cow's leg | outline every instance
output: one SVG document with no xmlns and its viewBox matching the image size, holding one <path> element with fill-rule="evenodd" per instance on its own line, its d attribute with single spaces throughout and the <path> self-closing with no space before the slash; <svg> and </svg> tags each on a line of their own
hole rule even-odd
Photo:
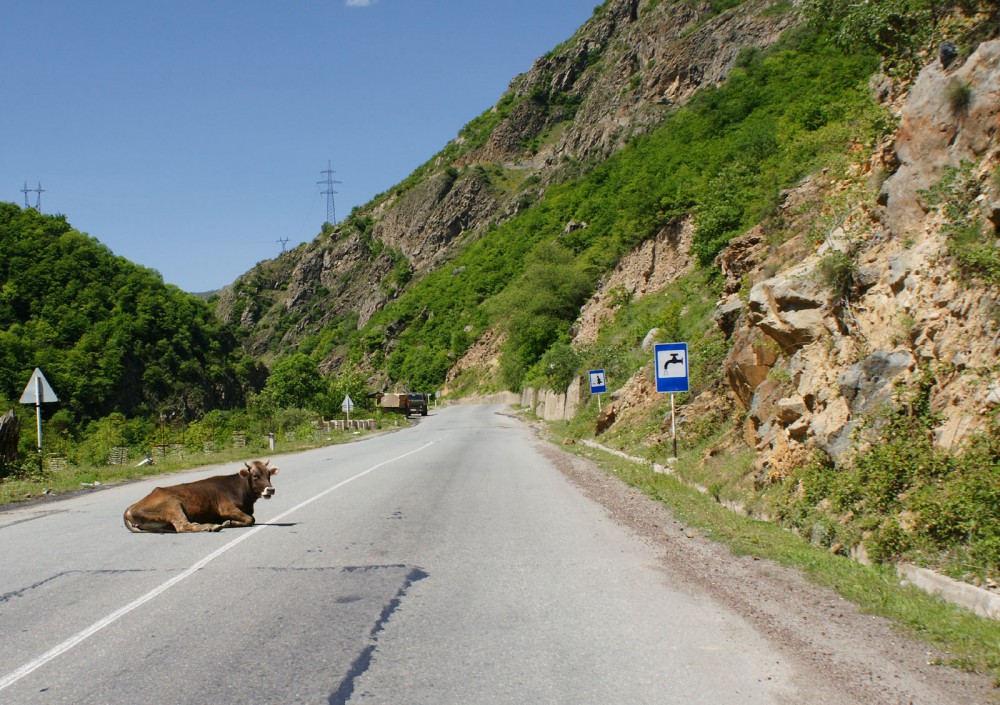
<svg viewBox="0 0 1000 705">
<path fill-rule="evenodd" d="M 255 518 L 251 515 L 244 512 L 234 507 L 225 513 L 225 520 L 222 525 L 224 527 L 252 526 L 255 522 Z"/>
<path fill-rule="evenodd" d="M 201 523 L 191 522 L 183 507 L 182 503 L 178 502 L 172 502 L 169 507 L 165 517 L 177 533 L 186 532 L 218 531 L 224 528 L 222 524 Z"/>
</svg>

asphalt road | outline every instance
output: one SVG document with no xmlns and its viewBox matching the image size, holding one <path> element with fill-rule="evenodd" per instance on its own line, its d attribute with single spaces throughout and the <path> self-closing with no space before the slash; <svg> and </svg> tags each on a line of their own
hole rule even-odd
<svg viewBox="0 0 1000 705">
<path fill-rule="evenodd" d="M 114 487 L 78 497 L 0 512 L 0 703 L 214 703 L 355 703 L 446 704 L 507 703 L 745 705 L 798 702 L 802 676 L 749 623 L 702 593 L 685 594 L 665 580 L 653 547 L 614 522 L 544 458 L 531 431 L 493 406 L 435 409 L 414 428 L 353 443 L 274 458 L 276 497 L 256 503 L 256 527 L 183 535 L 130 534 L 122 525 L 122 511 L 154 487 L 237 470 L 228 466 Z"/>
</svg>

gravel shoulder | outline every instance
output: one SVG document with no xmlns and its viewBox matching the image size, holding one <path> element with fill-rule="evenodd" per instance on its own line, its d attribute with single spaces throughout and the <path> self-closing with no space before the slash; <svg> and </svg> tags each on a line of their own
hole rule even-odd
<svg viewBox="0 0 1000 705">
<path fill-rule="evenodd" d="M 829 589 L 809 582 L 801 573 L 768 560 L 736 556 L 725 546 L 707 539 L 680 523 L 666 507 L 606 472 L 593 462 L 565 452 L 541 439 L 540 450 L 583 493 L 604 507 L 609 517 L 654 546 L 660 556 L 660 565 L 666 581 L 700 592 L 749 621 L 797 667 L 804 692 L 811 693 L 818 703 L 872 705 L 983 705 L 1000 703 L 1000 694 L 989 678 L 934 664 L 947 656 L 908 634 L 884 619 L 861 613 L 856 606 Z"/>
</svg>

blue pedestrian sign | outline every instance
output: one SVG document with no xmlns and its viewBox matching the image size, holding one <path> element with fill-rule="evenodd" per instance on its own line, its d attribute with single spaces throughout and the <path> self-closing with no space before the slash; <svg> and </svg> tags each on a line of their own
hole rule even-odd
<svg viewBox="0 0 1000 705">
<path fill-rule="evenodd" d="M 606 393 L 607 389 L 605 373 L 603 369 L 589 371 L 590 387 L 591 394 L 598 393 Z"/>
<path fill-rule="evenodd" d="M 657 392 L 670 393 L 689 392 L 688 343 L 663 343 L 655 345 L 655 369 Z"/>
</svg>

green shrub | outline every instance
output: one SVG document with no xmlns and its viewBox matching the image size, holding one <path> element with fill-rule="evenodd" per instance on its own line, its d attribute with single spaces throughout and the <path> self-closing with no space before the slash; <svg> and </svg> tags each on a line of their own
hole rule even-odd
<svg viewBox="0 0 1000 705">
<path fill-rule="evenodd" d="M 852 256 L 840 250 L 831 250 L 821 258 L 817 270 L 822 283 L 830 288 L 838 299 L 847 299 L 854 287 L 857 267 Z"/>
<path fill-rule="evenodd" d="M 973 92 L 971 84 L 960 79 L 952 79 L 949 83 L 946 89 L 948 102 L 954 114 L 959 114 L 966 112 L 971 105 L 973 98 Z"/>
<path fill-rule="evenodd" d="M 942 178 L 937 184 L 921 193 L 929 206 L 942 212 L 945 217 L 943 231 L 948 237 L 948 251 L 955 259 L 957 274 L 963 278 L 971 276 L 994 285 L 1000 285 L 1000 242 L 995 235 L 995 230 L 986 226 L 984 215 L 978 207 L 978 199 L 982 192 L 982 187 L 975 173 L 975 164 L 969 161 L 963 161 L 958 168 L 946 167 L 942 170 Z"/>
</svg>

